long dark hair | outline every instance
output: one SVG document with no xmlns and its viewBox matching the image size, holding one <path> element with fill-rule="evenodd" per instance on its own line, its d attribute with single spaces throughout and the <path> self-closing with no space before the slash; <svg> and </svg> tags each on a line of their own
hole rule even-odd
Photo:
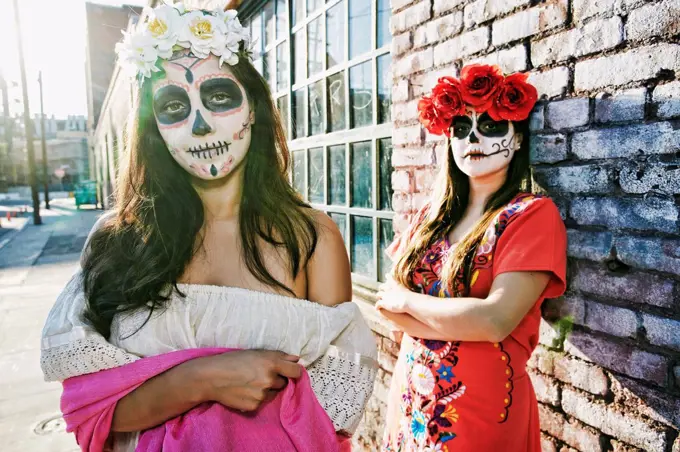
<svg viewBox="0 0 680 452">
<path fill-rule="evenodd" d="M 128 125 L 126 142 L 127 166 L 120 174 L 115 201 L 115 214 L 91 236 L 83 265 L 85 293 L 88 301 L 85 317 L 99 333 L 108 339 L 113 315 L 143 308 L 153 310 L 163 308 L 173 289 L 178 291 L 177 281 L 202 243 L 201 234 L 204 221 L 204 209 L 191 177 L 172 157 L 158 129 L 153 110 L 151 83 L 148 79 L 140 87 Z M 271 275 L 265 264 L 261 246 L 261 239 L 286 251 L 290 275 L 295 278 L 313 253 L 317 243 L 317 233 L 309 206 L 302 201 L 287 180 L 289 153 L 280 118 L 273 104 L 267 83 L 246 58 L 240 58 L 239 63 L 229 68 L 245 89 L 255 118 L 251 133 L 251 145 L 244 162 L 244 183 L 239 211 L 239 227 L 242 257 L 248 269 L 259 281 L 294 295 L 291 289 Z"/>
<path fill-rule="evenodd" d="M 419 264 L 425 251 L 444 235 L 449 233 L 461 219 L 469 203 L 470 185 L 468 176 L 459 169 L 452 156 L 451 143 L 448 139 L 446 145 L 447 150 L 444 166 L 436 183 L 431 200 L 426 208 L 428 213 L 422 223 L 418 226 L 414 236 L 405 251 L 397 260 L 393 272 L 395 279 L 403 285 L 414 290 L 411 275 Z M 471 232 L 458 244 L 453 252 L 449 253 L 443 264 L 441 278 L 442 282 L 440 295 L 444 297 L 444 290 L 453 296 L 465 296 L 457 292 L 454 282 L 456 277 L 462 269 L 465 283 L 470 281 L 473 258 L 484 234 L 495 218 L 516 195 L 528 187 L 530 148 L 528 120 L 513 123 L 515 133 L 521 133 L 523 138 L 519 150 L 515 153 L 509 166 L 506 181 L 487 201 L 483 216 Z"/>
</svg>

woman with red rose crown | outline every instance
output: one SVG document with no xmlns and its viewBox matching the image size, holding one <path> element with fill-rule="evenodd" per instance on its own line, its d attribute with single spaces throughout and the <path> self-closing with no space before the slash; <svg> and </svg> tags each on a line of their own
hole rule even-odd
<svg viewBox="0 0 680 452">
<path fill-rule="evenodd" d="M 384 445 L 384 451 L 541 452 L 537 401 L 525 366 L 538 341 L 541 302 L 564 293 L 566 273 L 566 230 L 555 205 L 549 198 L 527 192 L 529 161 L 528 117 L 537 99 L 537 90 L 526 82 L 526 74 L 504 75 L 497 66 L 471 65 L 462 69 L 460 78 L 441 77 L 432 92 L 418 103 L 420 121 L 430 133 L 447 136 L 446 159 L 430 200 L 415 216 L 408 228 L 387 250 L 396 264 L 390 278 L 378 294 L 377 309 L 404 335 L 389 394 Z"/>
</svg>

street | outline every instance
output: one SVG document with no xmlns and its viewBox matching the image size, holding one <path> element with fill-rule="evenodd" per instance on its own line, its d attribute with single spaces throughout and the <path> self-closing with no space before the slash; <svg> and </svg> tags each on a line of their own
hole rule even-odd
<svg viewBox="0 0 680 452">
<path fill-rule="evenodd" d="M 60 383 L 45 383 L 40 369 L 40 334 L 47 315 L 58 294 L 77 267 L 79 255 L 87 234 L 101 212 L 97 210 L 76 210 L 73 200 L 53 200 L 51 210 L 40 209 L 44 225 L 32 226 L 30 211 L 22 217 L 0 220 L 0 321 L 0 435 L 2 452 L 69 452 L 79 450 L 72 435 L 67 433 L 59 412 Z"/>
</svg>

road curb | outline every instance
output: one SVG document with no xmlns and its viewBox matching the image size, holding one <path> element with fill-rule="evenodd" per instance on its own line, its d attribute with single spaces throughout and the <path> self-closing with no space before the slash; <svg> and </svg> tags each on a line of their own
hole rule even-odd
<svg viewBox="0 0 680 452">
<path fill-rule="evenodd" d="M 7 245 L 12 242 L 16 236 L 24 230 L 30 222 L 30 219 L 27 218 L 27 221 L 19 228 L 9 232 L 2 238 L 0 238 L 0 252 Z"/>
</svg>

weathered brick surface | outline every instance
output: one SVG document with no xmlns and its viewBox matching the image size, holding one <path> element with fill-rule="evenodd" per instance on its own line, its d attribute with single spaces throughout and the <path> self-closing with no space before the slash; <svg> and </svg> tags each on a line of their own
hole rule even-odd
<svg viewBox="0 0 680 452">
<path fill-rule="evenodd" d="M 532 72 L 529 77 L 529 82 L 535 86 L 538 92 L 539 96 L 544 96 L 548 98 L 552 98 L 563 95 L 567 89 L 570 77 L 568 67 L 558 67 L 547 71 L 537 72 Z"/>
<path fill-rule="evenodd" d="M 394 75 L 398 77 L 405 76 L 432 68 L 433 64 L 433 53 L 432 48 L 427 48 L 416 53 L 409 54 L 401 59 L 393 65 L 393 69 Z"/>
<path fill-rule="evenodd" d="M 556 380 L 537 372 L 529 372 L 529 376 L 531 379 L 536 395 L 538 401 L 559 407 L 560 393 L 558 384 Z"/>
<path fill-rule="evenodd" d="M 636 313 L 628 309 L 602 304 L 589 300 L 586 304 L 586 312 L 585 323 L 590 329 L 603 332 L 614 336 L 625 337 L 634 337 L 637 335 L 638 321 Z"/>
<path fill-rule="evenodd" d="M 593 428 L 575 420 L 567 420 L 564 415 L 544 405 L 539 405 L 539 414 L 541 421 L 541 428 L 552 436 L 560 439 L 580 451 L 596 452 L 600 452 L 600 443 L 602 435 Z"/>
<path fill-rule="evenodd" d="M 413 42 L 414 47 L 418 48 L 438 42 L 442 40 L 447 39 L 457 34 L 462 30 L 463 24 L 463 12 L 457 11 L 428 22 L 415 30 Z"/>
<path fill-rule="evenodd" d="M 626 12 L 638 3 L 638 0 L 573 0 L 572 3 L 573 16 L 575 21 L 582 21 L 594 16 L 608 16 L 614 14 L 621 14 Z"/>
<path fill-rule="evenodd" d="M 671 233 L 677 231 L 678 211 L 673 199 L 660 199 L 653 196 L 646 199 L 618 198 L 577 198 L 572 200 L 570 214 L 580 225 L 601 225 L 613 229 L 651 230 Z"/>
<path fill-rule="evenodd" d="M 671 348 L 676 350 L 680 350 L 680 321 L 656 316 L 644 313 L 642 315 L 643 325 L 647 333 L 647 337 L 652 344 Z"/>
<path fill-rule="evenodd" d="M 396 14 L 393 14 L 390 22 L 392 33 L 395 34 L 403 32 L 430 19 L 431 15 L 430 0 L 421 0 L 421 1 Z"/>
<path fill-rule="evenodd" d="M 464 10 L 465 16 L 465 27 L 470 28 L 488 21 L 513 10 L 518 7 L 525 6 L 530 4 L 530 0 L 477 0 L 466 5 Z"/>
<path fill-rule="evenodd" d="M 575 387 L 586 391 L 590 393 L 603 396 L 608 393 L 609 381 L 602 368 L 596 365 L 565 355 L 557 358 L 553 360 L 554 374 L 558 379 Z"/>
<path fill-rule="evenodd" d="M 572 151 L 577 157 L 585 160 L 592 159 L 632 157 L 639 155 L 674 153 L 680 145 L 680 129 L 668 122 L 655 122 L 657 123 L 642 124 L 610 128 L 596 129 L 574 133 L 572 144 Z"/>
<path fill-rule="evenodd" d="M 627 36 L 628 40 L 640 40 L 663 35 L 671 36 L 680 33 L 680 22 L 677 17 L 680 17 L 680 4 L 675 0 L 667 0 L 659 3 L 646 5 L 631 11 L 628 17 L 626 26 Z"/>
<path fill-rule="evenodd" d="M 572 128 L 586 125 L 589 120 L 589 100 L 586 98 L 575 98 L 566 100 L 548 103 L 547 108 L 546 118 L 549 129 L 559 129 Z"/>
<path fill-rule="evenodd" d="M 555 1 L 539 6 L 518 12 L 506 18 L 494 22 L 492 29 L 492 42 L 494 46 L 500 45 L 546 31 L 562 25 L 567 21 L 567 0 L 555 0 Z"/>
<path fill-rule="evenodd" d="M 567 233 L 568 237 L 568 255 L 572 257 L 596 261 L 603 261 L 611 256 L 611 251 L 613 240 L 612 234 L 607 232 L 596 232 L 568 229 Z"/>
<path fill-rule="evenodd" d="M 584 26 L 551 35 L 532 44 L 532 62 L 536 65 L 544 65 L 564 61 L 571 57 L 578 57 L 603 51 L 614 47 L 623 42 L 623 23 L 619 16 L 590 22 Z"/>
<path fill-rule="evenodd" d="M 643 379 L 654 383 L 659 386 L 664 386 L 667 375 L 668 357 L 648 352 L 635 347 L 581 331 L 573 331 L 565 343 L 565 351 L 577 357 L 597 364 L 608 369 L 636 378 Z"/>
<path fill-rule="evenodd" d="M 541 168 L 537 168 L 534 172 L 535 180 L 543 187 L 560 191 L 565 191 L 575 193 L 607 193 L 612 189 L 613 185 L 609 178 L 609 173 L 607 169 L 597 165 L 582 165 L 584 166 Z"/>
<path fill-rule="evenodd" d="M 612 389 L 615 403 L 627 407 L 633 411 L 652 419 L 676 428 L 680 428 L 680 397 L 666 394 L 658 390 L 647 386 L 628 378 L 618 376 L 612 378 Z"/>
<path fill-rule="evenodd" d="M 667 83 L 656 87 L 653 92 L 653 98 L 657 108 L 657 115 L 662 118 L 668 118 L 680 116 L 680 81 L 674 81 L 676 82 Z"/>
<path fill-rule="evenodd" d="M 392 36 L 391 47 L 391 52 L 393 56 L 397 56 L 402 54 L 410 50 L 413 46 L 411 32 L 408 31 L 397 35 Z"/>
<path fill-rule="evenodd" d="M 593 400 L 585 394 L 565 387 L 562 396 L 563 408 L 565 412 L 583 422 L 596 428 L 606 434 L 611 435 L 635 446 L 648 450 L 660 451 L 665 450 L 668 442 L 665 430 L 656 425 L 637 416 L 631 412 L 624 412 Z"/>
<path fill-rule="evenodd" d="M 575 71 L 575 90 L 589 90 L 606 87 L 620 86 L 632 82 L 654 78 L 661 69 L 676 71 L 680 69 L 680 44 L 668 44 L 664 43 L 630 50 L 610 56 L 586 60 L 576 64 Z"/>
<path fill-rule="evenodd" d="M 531 137 L 530 147 L 531 157 L 531 161 L 534 163 L 554 163 L 567 159 L 567 142 L 566 137 L 562 134 L 552 134 L 550 135 L 535 135 Z"/>
<path fill-rule="evenodd" d="M 602 123 L 624 121 L 643 120 L 645 111 L 645 100 L 646 88 L 636 88 L 617 92 L 612 95 L 608 94 L 601 94 L 596 97 L 595 116 L 595 120 Z"/>
<path fill-rule="evenodd" d="M 482 64 L 488 64 L 497 65 L 506 73 L 522 72 L 526 70 L 528 66 L 528 61 L 526 51 L 524 45 L 517 45 L 508 49 L 498 50 L 478 58 L 475 58 L 465 62 L 465 64 L 473 64 L 477 63 Z"/>
<path fill-rule="evenodd" d="M 623 191 L 629 193 L 644 194 L 651 191 L 660 192 L 671 195 L 680 193 L 680 168 L 673 164 L 659 163 L 648 163 L 627 164 L 619 171 L 619 183 Z"/>
<path fill-rule="evenodd" d="M 449 63 L 457 59 L 480 52 L 488 47 L 488 30 L 485 26 L 480 28 L 466 32 L 449 40 L 435 46 L 434 49 L 434 61 L 436 66 L 438 66 Z"/>
<path fill-rule="evenodd" d="M 465 4 L 467 0 L 433 0 L 433 7 L 435 14 L 440 14 L 451 10 Z"/>
<path fill-rule="evenodd" d="M 617 237 L 615 244 L 619 258 L 625 263 L 635 267 L 666 272 L 671 273 L 676 275 L 680 275 L 680 240 L 667 240 L 656 238 Z"/>
<path fill-rule="evenodd" d="M 583 325 L 585 321 L 585 311 L 586 301 L 580 294 L 570 293 L 558 299 L 550 299 L 545 301 L 543 307 L 543 312 L 544 318 L 553 321 L 558 320 L 562 318 L 569 317 L 577 324 Z"/>
<path fill-rule="evenodd" d="M 632 271 L 623 275 L 611 273 L 603 266 L 580 260 L 572 273 L 570 284 L 572 289 L 597 296 L 615 299 L 621 302 L 642 303 L 665 308 L 680 308 L 680 301 L 674 303 L 674 280 L 649 273 Z"/>
</svg>

